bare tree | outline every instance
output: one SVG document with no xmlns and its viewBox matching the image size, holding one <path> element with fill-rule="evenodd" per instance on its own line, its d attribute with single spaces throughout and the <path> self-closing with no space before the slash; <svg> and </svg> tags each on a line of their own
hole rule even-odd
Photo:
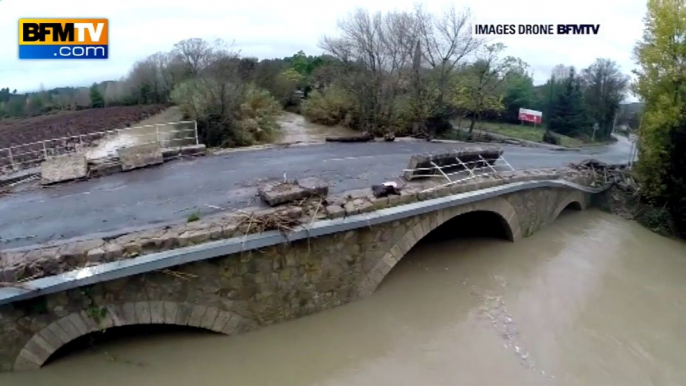
<svg viewBox="0 0 686 386">
<path fill-rule="evenodd" d="M 437 86 L 439 91 L 437 95 L 437 103 L 442 103 L 449 87 L 451 75 L 460 63 L 484 44 L 484 40 L 473 36 L 471 32 L 471 13 L 469 9 L 457 11 L 454 5 L 447 7 L 442 15 L 438 16 L 426 12 L 421 5 L 416 5 L 415 10 L 422 47 L 423 59 L 435 72 Z"/>
<path fill-rule="evenodd" d="M 207 66 L 211 60 L 213 48 L 207 41 L 199 38 L 191 38 L 176 43 L 172 52 L 183 62 L 190 76 L 197 76 L 203 68 Z"/>
<path fill-rule="evenodd" d="M 572 67 L 570 66 L 566 66 L 562 64 L 557 64 L 559 65 L 554 66 L 551 72 L 551 76 L 554 82 L 561 82 L 569 78 L 570 73 L 572 69 Z"/>
<path fill-rule="evenodd" d="M 340 36 L 334 38 L 325 36 L 319 44 L 324 50 L 342 62 L 345 66 L 342 81 L 343 85 L 351 94 L 358 97 L 363 128 L 370 131 L 388 129 L 395 113 L 394 102 L 401 87 L 409 86 L 409 78 L 414 44 L 417 39 L 415 19 L 412 14 L 405 12 L 395 12 L 370 14 L 367 10 L 357 9 L 346 18 L 339 21 Z M 406 70 L 406 76 L 402 75 Z"/>
</svg>

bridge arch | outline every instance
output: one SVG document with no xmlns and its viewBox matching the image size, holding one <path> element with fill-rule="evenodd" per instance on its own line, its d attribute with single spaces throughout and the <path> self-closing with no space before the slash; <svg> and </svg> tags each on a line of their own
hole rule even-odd
<svg viewBox="0 0 686 386">
<path fill-rule="evenodd" d="M 14 371 L 36 370 L 43 366 L 57 350 L 78 338 L 96 332 L 119 327 L 138 325 L 173 325 L 194 327 L 228 335 L 251 329 L 252 323 L 239 315 L 213 307 L 164 301 L 154 302 L 148 302 L 143 301 L 125 303 L 121 305 L 108 305 L 104 307 L 93 307 L 87 310 L 72 313 L 50 323 L 38 332 L 33 335 L 20 351 L 14 363 Z"/>
<path fill-rule="evenodd" d="M 562 212 L 564 210 L 568 207 L 575 210 L 583 210 L 587 208 L 589 204 L 589 196 L 578 190 L 574 190 L 564 197 L 558 204 L 550 220 L 551 223 L 556 220 Z"/>
<path fill-rule="evenodd" d="M 479 212 L 488 213 L 499 219 L 505 230 L 507 240 L 514 242 L 521 238 L 521 232 L 519 218 L 513 206 L 505 199 L 501 197 L 490 199 L 473 204 L 455 207 L 431 213 L 426 215 L 393 244 L 391 248 L 385 253 L 368 273 L 362 278 L 357 287 L 358 296 L 363 297 L 371 295 L 394 266 L 422 239 L 434 230 L 445 223 L 459 216 L 470 213 Z"/>
</svg>

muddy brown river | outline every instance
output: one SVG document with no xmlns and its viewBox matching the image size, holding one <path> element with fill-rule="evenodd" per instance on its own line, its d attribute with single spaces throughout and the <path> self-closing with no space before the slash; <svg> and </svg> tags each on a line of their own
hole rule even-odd
<svg viewBox="0 0 686 386">
<path fill-rule="evenodd" d="M 686 385 L 686 244 L 658 236 L 629 221 L 594 210 L 564 213 L 553 225 L 515 244 L 500 240 L 471 238 L 420 243 L 396 266 L 372 297 L 331 310 L 236 337 L 226 337 L 195 331 L 172 331 L 123 336 L 111 341 L 94 343 L 60 357 L 37 372 L 0 375 L 0 386 L 84 386 L 293 385 L 329 386 L 432 385 Z"/>
</svg>

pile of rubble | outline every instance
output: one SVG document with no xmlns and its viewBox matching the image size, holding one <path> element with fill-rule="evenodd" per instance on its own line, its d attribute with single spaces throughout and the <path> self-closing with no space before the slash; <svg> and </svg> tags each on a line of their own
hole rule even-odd
<svg viewBox="0 0 686 386">
<path fill-rule="evenodd" d="M 638 192 L 638 185 L 630 172 L 628 165 L 624 164 L 609 164 L 593 159 L 587 159 L 577 164 L 572 163 L 567 166 L 573 170 L 591 175 L 592 179 L 589 185 L 593 187 L 605 186 L 613 184 L 624 191 L 631 192 Z"/>
</svg>

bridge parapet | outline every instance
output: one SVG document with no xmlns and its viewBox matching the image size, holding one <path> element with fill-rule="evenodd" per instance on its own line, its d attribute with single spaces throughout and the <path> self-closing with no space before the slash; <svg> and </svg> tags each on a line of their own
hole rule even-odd
<svg viewBox="0 0 686 386">
<path fill-rule="evenodd" d="M 6 284 L 0 291 L 0 371 L 38 369 L 59 347 L 80 336 L 98 330 L 132 324 L 173 324 L 188 325 L 233 334 L 333 307 L 372 293 L 390 270 L 420 239 L 445 222 L 465 213 L 492 213 L 511 241 L 531 234 L 553 220 L 569 204 L 574 203 L 583 208 L 590 204 L 590 196 L 600 190 L 586 187 L 593 176 L 584 172 L 564 169 L 529 171 L 479 177 L 461 184 L 446 186 L 430 181 L 408 184 L 398 196 L 375 198 L 368 189 L 329 197 L 325 201 L 311 201 L 295 206 L 230 213 L 186 224 L 131 233 L 111 238 L 84 240 L 45 247 L 4 251 L 0 271 Z"/>
<path fill-rule="evenodd" d="M 227 239 L 276 230 L 287 232 L 299 225 L 310 225 L 319 220 L 342 218 L 446 196 L 476 191 L 519 182 L 562 179 L 587 186 L 592 177 L 589 173 L 567 169 L 541 169 L 506 173 L 497 176 L 483 175 L 463 183 L 446 186 L 434 180 L 409 183 L 396 195 L 378 198 L 373 195 L 371 189 L 362 189 L 329 196 L 324 199 L 314 199 L 275 208 L 255 208 L 226 213 L 193 222 L 155 228 L 115 235 L 110 237 L 69 240 L 53 244 L 39 245 L 12 249 L 0 252 L 0 282 L 13 283 L 54 275 L 80 268 L 115 261 L 134 258 L 153 253 L 187 247 L 215 240 Z"/>
</svg>

